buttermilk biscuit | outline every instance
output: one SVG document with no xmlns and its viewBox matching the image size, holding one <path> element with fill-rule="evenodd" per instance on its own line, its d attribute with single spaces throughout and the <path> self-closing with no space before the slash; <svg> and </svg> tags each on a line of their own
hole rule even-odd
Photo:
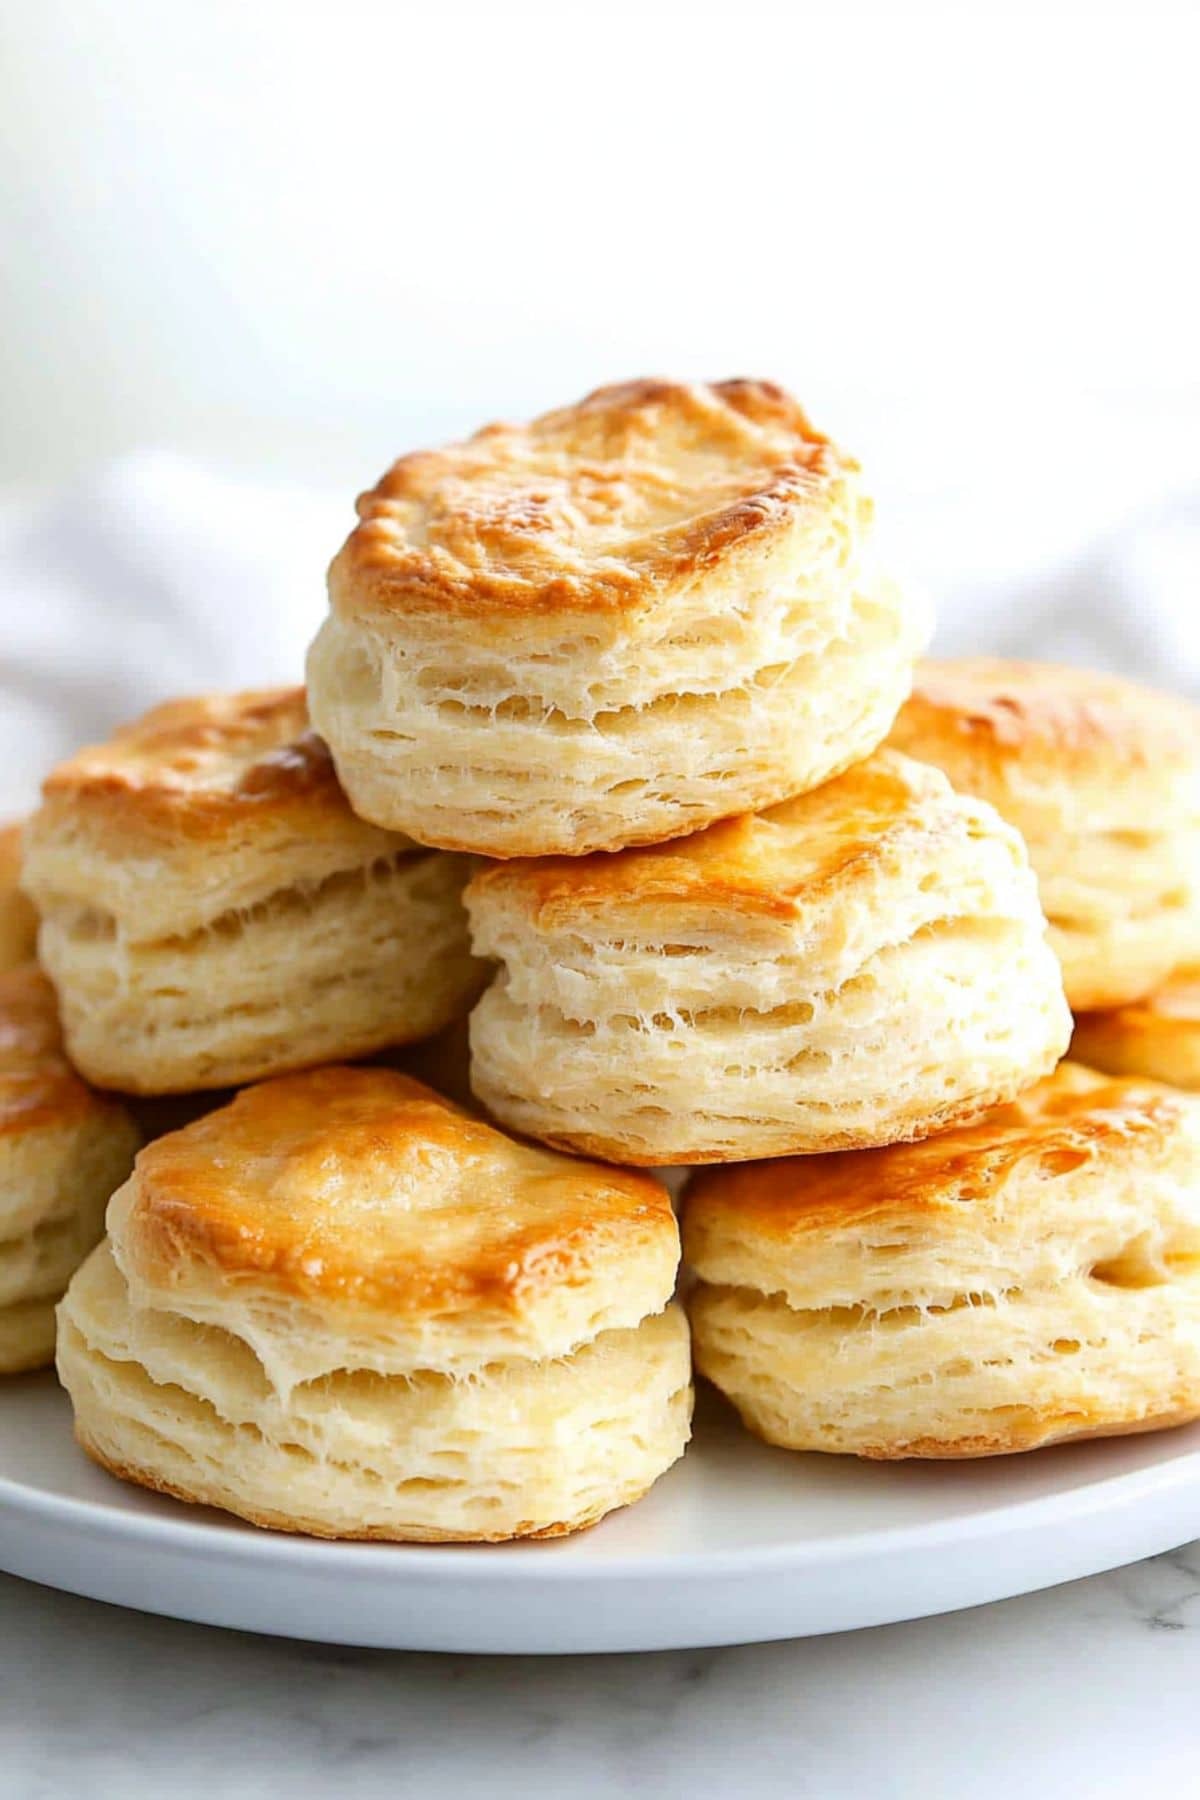
<svg viewBox="0 0 1200 1800">
<path fill-rule="evenodd" d="M 69 1053 L 89 1080 L 137 1093 L 164 1093 L 225 1086 L 336 1057 L 354 1057 L 433 1033 L 469 1006 L 480 982 L 469 952 L 460 896 L 467 860 L 428 851 L 365 823 L 349 809 L 324 746 L 308 727 L 303 689 L 291 689 L 169 702 L 57 769 L 45 784 L 43 805 L 27 827 L 24 877 L 42 915 L 39 955 L 58 988 Z"/>
<path fill-rule="evenodd" d="M 1026 838 L 1050 926 L 1050 940 L 1063 965 L 1067 998 L 1075 1010 L 1110 1007 L 1153 991 L 1176 966 L 1200 956 L 1200 713 L 1184 701 L 1105 675 L 1053 665 L 975 659 L 923 664 L 890 740 L 897 748 L 942 767 L 957 788 L 989 800 Z"/>
<path fill-rule="evenodd" d="M 1112 1081 L 1069 1063 L 1033 1090 L 974 1125 L 917 1145 L 839 1156 L 778 1161 L 697 1176 L 685 1200 L 685 1250 L 699 1280 L 691 1298 L 696 1364 L 736 1405 L 753 1431 L 781 1446 L 881 1458 L 977 1456 L 1025 1450 L 1067 1438 L 1155 1429 L 1200 1415 L 1200 1100 L 1154 1084 Z"/>
<path fill-rule="evenodd" d="M 923 614 L 867 564 L 869 510 L 855 466 L 812 428 L 797 404 L 773 385 L 749 380 L 692 386 L 646 380 L 609 388 L 524 426 L 491 425 L 461 445 L 405 457 L 358 503 L 361 521 L 330 569 L 331 614 L 309 652 L 310 705 L 353 805 L 363 817 L 431 844 L 501 857 L 581 853 L 665 840 L 813 787 L 870 753 L 886 733 L 909 686 L 913 659 L 925 634 Z"/>
<path fill-rule="evenodd" d="M 22 827 L 19 822 L 0 828 L 0 971 L 15 967 L 31 959 L 35 952 L 37 932 L 37 916 L 32 904 L 19 887 L 21 860 L 21 841 Z"/>
<path fill-rule="evenodd" d="M 136 1128 L 121 1104 L 92 1092 L 73 1071 L 62 1050 L 53 989 L 39 969 L 30 965 L 0 974 L 0 1373 L 34 1368 L 54 1359 L 54 1308 L 72 1274 L 103 1234 L 104 1209 L 113 1191 L 128 1176 L 139 1139 Z"/>
<path fill-rule="evenodd" d="M 1147 998 L 1103 1011 L 1083 1013 L 1076 1018 L 1071 1053 L 1077 1060 L 1114 1075 L 1144 1076 L 1190 1090 L 1200 1090 L 1200 965 L 1176 971 L 1164 985 Z"/>
<path fill-rule="evenodd" d="M 258 1524 L 326 1536 L 428 1541 L 486 1540 L 566 1534 L 639 1497 L 684 1451 L 691 1409 L 688 1331 L 680 1308 L 671 1304 L 679 1239 L 666 1191 L 647 1177 L 582 1163 L 514 1142 L 396 1071 L 362 1068 L 327 1068 L 247 1089 L 228 1107 L 147 1148 L 109 1209 L 109 1239 L 78 1274 L 60 1310 L 59 1372 L 75 1406 L 77 1436 L 88 1453 L 119 1476 L 188 1500 L 220 1506 Z"/>
<path fill-rule="evenodd" d="M 472 1087 L 506 1125 L 560 1146 L 640 1164 L 726 1161 L 918 1138 L 1010 1097 L 1049 1070 L 1067 1045 L 1070 1023 L 1023 845 L 987 804 L 956 795 L 940 771 L 882 752 L 816 792 L 661 848 L 579 860 L 549 859 L 486 869 L 466 890 L 475 948 L 501 966 L 471 1018 Z"/>
</svg>

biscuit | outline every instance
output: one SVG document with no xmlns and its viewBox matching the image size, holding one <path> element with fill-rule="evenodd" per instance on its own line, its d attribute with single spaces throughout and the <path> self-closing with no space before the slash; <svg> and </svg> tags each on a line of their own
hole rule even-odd
<svg viewBox="0 0 1200 1800">
<path fill-rule="evenodd" d="M 19 822 L 0 828 L 0 972 L 17 966 L 33 958 L 36 946 L 37 928 L 37 915 L 30 901 L 20 888 L 21 846 L 22 827 Z"/>
<path fill-rule="evenodd" d="M 62 1051 L 53 988 L 38 968 L 28 965 L 0 974 L 0 1373 L 36 1368 L 54 1359 L 54 1307 L 75 1270 L 102 1236 L 105 1207 L 113 1190 L 128 1176 L 140 1136 L 121 1104 L 92 1092 L 74 1072 Z"/>
<path fill-rule="evenodd" d="M 427 843 L 499 857 L 585 853 L 665 840 L 816 786 L 869 753 L 885 735 L 908 689 L 927 624 L 924 611 L 876 572 L 866 552 L 870 513 L 854 464 L 812 428 L 799 407 L 775 386 L 750 380 L 691 386 L 646 380 L 606 389 L 521 427 L 492 425 L 460 445 L 404 457 L 359 504 L 360 522 L 330 569 L 330 613 L 309 654 L 312 718 L 329 743 L 350 801 L 363 817 Z"/>
<path fill-rule="evenodd" d="M 668 1196 L 655 1180 L 523 1146 L 393 1070 L 337 1067 L 281 1078 L 244 1091 L 229 1106 L 148 1147 L 109 1210 L 109 1238 L 75 1279 L 60 1310 L 59 1372 L 75 1407 L 77 1437 L 92 1457 L 124 1478 L 267 1525 L 325 1536 L 444 1541 L 561 1535 L 637 1498 L 684 1451 L 692 1400 L 687 1322 L 671 1300 L 680 1246 Z"/>
<path fill-rule="evenodd" d="M 1104 1011 L 1082 1013 L 1076 1018 L 1071 1054 L 1075 1059 L 1108 1074 L 1146 1077 L 1190 1090 L 1200 1090 L 1200 965 L 1176 971 L 1165 985 L 1146 998 Z"/>
<path fill-rule="evenodd" d="M 925 1136 L 1015 1094 L 1049 1070 L 1067 1045 L 1070 1023 L 1023 844 L 987 804 L 954 794 L 942 773 L 892 753 L 880 753 L 817 791 L 669 845 L 606 856 L 497 865 L 475 876 L 466 893 L 476 951 L 501 967 L 471 1016 L 472 1087 L 503 1124 L 561 1147 L 637 1164 L 725 1161 L 875 1144 Z"/>
<path fill-rule="evenodd" d="M 427 851 L 356 818 L 341 792 L 326 748 L 308 728 L 303 689 L 171 701 L 53 772 L 26 833 L 25 882 L 42 913 L 40 956 L 58 989 L 69 1053 L 88 1079 L 133 1093 L 160 1094 L 235 1085 L 279 1071 L 360 1055 L 432 1034 L 470 1006 L 481 980 L 469 952 L 461 895 L 468 860 Z"/>
<path fill-rule="evenodd" d="M 919 1144 L 839 1156 L 776 1161 L 697 1175 L 685 1196 L 685 1253 L 699 1280 L 691 1298 L 696 1367 L 732 1400 L 751 1429 L 775 1445 L 877 1458 L 978 1456 L 1020 1451 L 1067 1439 L 1154 1429 L 1200 1416 L 1200 1101 L 1160 1085 L 1108 1079 L 1066 1062 L 1042 1084 L 973 1125 Z"/>
<path fill-rule="evenodd" d="M 896 748 L 942 767 L 956 787 L 990 801 L 1026 838 L 1050 926 L 1050 941 L 1062 963 L 1068 1000 L 1075 1010 L 1104 1009 L 1151 993 L 1179 964 L 1200 960 L 1200 713 L 1187 702 L 1108 675 L 1045 664 L 975 659 L 924 663 L 889 740 Z"/>
</svg>

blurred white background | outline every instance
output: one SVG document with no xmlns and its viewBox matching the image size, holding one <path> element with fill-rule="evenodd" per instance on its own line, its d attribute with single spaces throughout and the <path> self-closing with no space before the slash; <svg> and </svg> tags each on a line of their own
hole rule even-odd
<svg viewBox="0 0 1200 1800">
<path fill-rule="evenodd" d="M 768 375 L 785 383 L 866 463 L 897 558 L 940 602 L 943 646 L 984 643 L 1131 665 L 1190 686 L 1200 677 L 1200 280 L 1196 247 L 1200 6 L 1156 0 L 1107 4 L 680 4 L 389 4 L 347 0 L 7 0 L 0 65 L 0 494 L 6 766 L 105 726 L 119 709 L 168 688 L 290 673 L 321 606 L 322 569 L 348 521 L 350 500 L 400 449 L 577 396 L 600 381 L 635 373 Z M 67 723 L 46 724 L 40 694 L 66 669 L 72 685 Z"/>
</svg>

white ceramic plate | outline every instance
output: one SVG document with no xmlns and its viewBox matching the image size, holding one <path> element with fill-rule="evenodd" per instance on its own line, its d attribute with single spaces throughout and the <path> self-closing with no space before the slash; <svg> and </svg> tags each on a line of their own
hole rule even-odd
<svg viewBox="0 0 1200 1800">
<path fill-rule="evenodd" d="M 978 1463 L 869 1465 L 839 1458 L 789 1455 L 759 1446 L 710 1395 L 688 1455 L 642 1503 L 572 1540 L 503 1547 L 428 1548 L 320 1542 L 265 1532 L 122 1485 L 91 1466 L 72 1444 L 66 1400 L 48 1374 L 5 1381 L 0 1416 L 0 1567 L 18 1575 L 115 1604 L 206 1623 L 335 1643 L 459 1652 L 585 1652 L 706 1646 L 831 1632 L 957 1609 L 1098 1572 L 1178 1545 L 1200 1534 L 1200 1426 Z"/>
</svg>

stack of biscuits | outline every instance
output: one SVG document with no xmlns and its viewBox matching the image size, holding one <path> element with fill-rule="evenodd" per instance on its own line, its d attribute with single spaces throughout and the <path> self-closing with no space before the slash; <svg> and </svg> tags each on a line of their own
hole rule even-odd
<svg viewBox="0 0 1200 1800">
<path fill-rule="evenodd" d="M 0 1353 L 15 1368 L 47 1358 L 58 1294 L 57 1362 L 84 1450 L 119 1477 L 277 1529 L 419 1542 L 553 1536 L 580 1528 L 642 1495 L 685 1452 L 695 1367 L 771 1444 L 873 1458 L 985 1455 L 1200 1416 L 1200 1096 L 1200 895 L 1200 727 L 1186 703 L 1066 668 L 983 661 L 923 664 L 925 611 L 877 562 L 860 471 L 773 385 L 645 382 L 600 390 L 577 405 L 399 461 L 359 503 L 359 522 L 329 570 L 330 613 L 308 655 L 307 688 L 171 701 L 51 773 L 22 841 L 22 884 L 39 917 L 38 958 L 0 988 L 0 1124 L 13 1161 L 0 1201 L 13 1217 L 0 1254 Z M 688 1167 L 679 1223 L 660 1177 Z M 12 902 L 14 961 L 29 926 Z"/>
</svg>

